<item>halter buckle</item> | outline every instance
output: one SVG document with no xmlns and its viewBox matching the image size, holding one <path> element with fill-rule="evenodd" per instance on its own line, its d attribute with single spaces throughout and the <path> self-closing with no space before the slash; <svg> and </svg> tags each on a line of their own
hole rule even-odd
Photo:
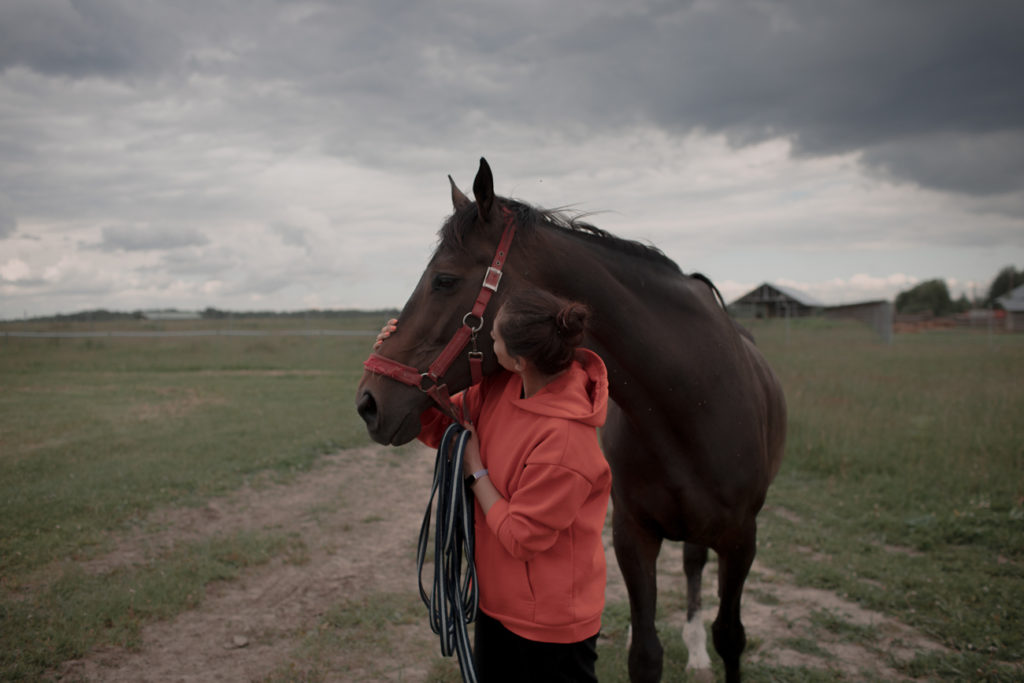
<svg viewBox="0 0 1024 683">
<path fill-rule="evenodd" d="M 492 292 L 496 292 L 503 274 L 501 270 L 492 266 L 489 266 L 485 275 L 482 285 L 482 287 L 491 290 Z"/>
</svg>

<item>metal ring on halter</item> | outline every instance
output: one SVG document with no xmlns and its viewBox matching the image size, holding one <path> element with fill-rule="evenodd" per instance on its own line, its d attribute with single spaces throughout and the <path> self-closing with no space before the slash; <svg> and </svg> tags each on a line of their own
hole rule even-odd
<svg viewBox="0 0 1024 683">
<path fill-rule="evenodd" d="M 435 377 L 429 372 L 423 372 L 420 376 L 420 382 L 418 386 L 421 392 L 428 393 L 435 386 L 437 386 L 439 378 Z M 429 380 L 432 384 L 432 386 L 424 387 L 424 380 Z"/>
<path fill-rule="evenodd" d="M 463 325 L 470 328 L 471 332 L 475 333 L 479 332 L 482 328 L 484 323 L 484 317 L 481 315 L 476 317 L 471 311 L 464 316 L 463 321 Z M 470 317 L 475 317 L 479 319 L 479 324 L 475 327 L 472 326 L 467 322 Z"/>
</svg>

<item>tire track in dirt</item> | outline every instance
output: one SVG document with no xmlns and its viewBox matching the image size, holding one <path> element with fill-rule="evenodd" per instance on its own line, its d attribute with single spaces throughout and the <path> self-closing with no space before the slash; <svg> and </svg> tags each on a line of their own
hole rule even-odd
<svg viewBox="0 0 1024 683">
<path fill-rule="evenodd" d="M 308 561 L 298 566 L 278 561 L 243 572 L 238 580 L 210 585 L 201 606 L 167 621 L 144 626 L 138 651 L 109 647 L 65 664 L 56 675 L 66 680 L 109 681 L 236 681 L 264 679 L 289 660 L 299 638 L 318 625 L 327 608 L 362 595 L 383 592 L 415 592 L 415 539 L 431 481 L 433 460 L 431 452 L 365 447 L 328 456 L 317 470 L 299 476 L 290 484 L 246 489 L 198 509 L 176 509 L 157 513 L 143 528 L 122 538 L 110 554 L 87 564 L 90 571 L 107 571 L 119 565 L 137 562 L 177 542 L 239 530 L 274 529 L 297 532 L 308 548 Z M 415 665 L 405 669 L 405 676 L 414 675 Z"/>
</svg>

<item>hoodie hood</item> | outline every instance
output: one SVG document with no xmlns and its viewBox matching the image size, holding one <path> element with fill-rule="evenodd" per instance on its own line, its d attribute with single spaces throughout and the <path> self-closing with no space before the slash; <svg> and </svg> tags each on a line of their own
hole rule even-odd
<svg viewBox="0 0 1024 683">
<path fill-rule="evenodd" d="M 513 405 L 522 410 L 544 416 L 575 420 L 590 426 L 601 427 L 606 419 L 608 396 L 608 381 L 606 368 L 600 357 L 590 349 L 577 349 L 575 359 L 569 368 L 537 393 L 529 398 L 516 398 L 512 400 Z M 517 394 L 521 392 L 522 382 L 510 382 Z"/>
</svg>

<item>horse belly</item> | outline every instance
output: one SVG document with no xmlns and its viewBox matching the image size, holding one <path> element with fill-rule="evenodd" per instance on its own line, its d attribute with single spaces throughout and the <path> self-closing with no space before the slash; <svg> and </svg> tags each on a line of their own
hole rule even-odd
<svg viewBox="0 0 1024 683">
<path fill-rule="evenodd" d="M 752 445 L 741 446 L 743 429 L 722 430 L 723 439 L 717 440 L 705 430 L 691 434 L 691 439 L 680 438 L 674 430 L 653 424 L 638 427 L 614 401 L 610 406 L 607 422 L 602 431 L 602 443 L 613 474 L 613 503 L 640 524 L 666 539 L 691 542 L 713 547 L 724 537 L 743 527 L 763 503 L 768 479 L 761 455 L 752 451 Z"/>
</svg>

